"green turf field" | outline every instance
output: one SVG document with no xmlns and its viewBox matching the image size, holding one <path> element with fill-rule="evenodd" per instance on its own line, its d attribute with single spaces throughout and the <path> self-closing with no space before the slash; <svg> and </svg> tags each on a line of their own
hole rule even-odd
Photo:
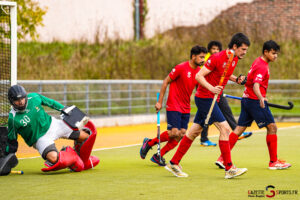
<svg viewBox="0 0 300 200">
<path fill-rule="evenodd" d="M 175 177 L 169 172 L 163 168 L 155 165 L 149 160 L 155 150 L 150 151 L 145 160 L 141 160 L 139 154 L 139 146 L 98 151 L 93 153 L 101 158 L 100 165 L 94 169 L 78 173 L 71 173 L 66 170 L 62 170 L 58 172 L 46 173 L 41 173 L 40 168 L 43 167 L 41 158 L 27 159 L 20 160 L 17 169 L 23 169 L 24 175 L 11 174 L 8 176 L 0 177 L 0 189 L 1 199 L 5 200 L 30 199 L 37 200 L 72 199 L 89 199 L 93 200 L 104 199 L 176 199 L 183 200 L 198 199 L 238 200 L 245 199 L 270 199 L 264 196 L 260 198 L 248 197 L 248 191 L 261 190 L 266 194 L 272 193 L 265 191 L 266 186 L 271 185 L 275 186 L 275 190 L 300 190 L 300 149 L 299 145 L 300 137 L 299 128 L 279 130 L 278 139 L 279 137 L 279 158 L 285 159 L 293 165 L 290 169 L 278 171 L 268 170 L 268 154 L 265 139 L 265 134 L 261 132 L 257 132 L 252 137 L 239 141 L 232 155 L 234 164 L 241 167 L 247 167 L 249 171 L 245 175 L 229 180 L 224 180 L 224 171 L 217 168 L 214 163 L 219 154 L 219 148 L 210 148 L 200 147 L 198 138 L 182 161 L 183 171 L 189 174 L 189 178 L 179 178 Z M 300 199 L 300 194 L 296 195 L 275 195 L 274 199 Z M 174 151 L 167 154 L 166 158 L 168 161 L 174 153 Z M 217 138 L 211 138 L 216 143 Z"/>
</svg>

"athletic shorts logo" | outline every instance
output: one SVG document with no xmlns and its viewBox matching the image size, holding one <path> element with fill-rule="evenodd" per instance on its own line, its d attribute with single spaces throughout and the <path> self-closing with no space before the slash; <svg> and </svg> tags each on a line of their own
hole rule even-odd
<svg viewBox="0 0 300 200">
<path fill-rule="evenodd" d="M 258 126 L 261 126 L 265 124 L 265 122 L 262 122 L 258 123 Z"/>
<path fill-rule="evenodd" d="M 235 64 L 235 61 L 232 62 L 232 68 Z"/>
</svg>

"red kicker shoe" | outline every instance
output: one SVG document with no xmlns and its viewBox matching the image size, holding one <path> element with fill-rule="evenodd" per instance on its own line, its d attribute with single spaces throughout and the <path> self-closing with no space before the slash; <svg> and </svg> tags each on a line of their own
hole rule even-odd
<svg viewBox="0 0 300 200">
<path fill-rule="evenodd" d="M 223 158 L 221 155 L 216 162 L 215 160 L 215 164 L 221 169 L 225 169 Z"/>
</svg>

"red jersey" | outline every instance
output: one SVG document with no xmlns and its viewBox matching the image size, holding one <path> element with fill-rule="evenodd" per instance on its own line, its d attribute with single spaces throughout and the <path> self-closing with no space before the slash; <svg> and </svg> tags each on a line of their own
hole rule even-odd
<svg viewBox="0 0 300 200">
<path fill-rule="evenodd" d="M 168 99 L 167 101 L 166 108 L 167 111 L 177 111 L 183 113 L 190 113 L 190 98 L 194 89 L 197 84 L 197 81 L 195 80 L 195 76 L 198 72 L 200 70 L 200 66 L 195 69 L 194 69 L 189 65 L 189 60 L 176 66 L 175 66 L 169 74 L 169 76 L 172 80 L 172 82 L 170 83 Z"/>
<path fill-rule="evenodd" d="M 260 91 L 263 97 L 266 97 L 267 87 L 268 89 L 269 75 L 270 77 L 269 71 L 269 67 L 267 62 L 265 61 L 260 57 L 258 57 L 253 63 L 248 73 L 247 77 L 247 81 L 245 85 L 245 90 L 243 94 L 243 97 L 246 98 L 254 99 L 258 100 L 258 98 L 255 94 L 253 90 L 254 83 L 259 83 L 260 85 Z"/>
<path fill-rule="evenodd" d="M 209 70 L 212 71 L 207 75 L 205 77 L 206 81 L 212 85 L 212 86 L 216 86 L 219 85 L 219 82 L 224 71 L 228 60 L 229 59 L 226 53 L 226 50 L 221 51 L 221 52 L 211 55 L 207 61 L 204 66 Z M 200 84 L 199 85 L 195 96 L 201 98 L 213 98 L 214 94 Z M 230 65 L 222 84 L 223 88 L 225 87 L 236 66 L 238 61 L 238 57 L 235 56 L 233 59 L 232 64 Z M 218 102 L 220 97 L 219 96 L 217 100 Z"/>
</svg>

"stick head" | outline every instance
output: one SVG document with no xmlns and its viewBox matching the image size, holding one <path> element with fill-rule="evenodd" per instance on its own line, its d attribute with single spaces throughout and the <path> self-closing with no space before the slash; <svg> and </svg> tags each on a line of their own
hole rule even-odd
<svg viewBox="0 0 300 200">
<path fill-rule="evenodd" d="M 294 104 L 293 103 L 289 101 L 288 103 L 289 105 L 289 110 L 293 108 L 294 106 Z"/>
</svg>

